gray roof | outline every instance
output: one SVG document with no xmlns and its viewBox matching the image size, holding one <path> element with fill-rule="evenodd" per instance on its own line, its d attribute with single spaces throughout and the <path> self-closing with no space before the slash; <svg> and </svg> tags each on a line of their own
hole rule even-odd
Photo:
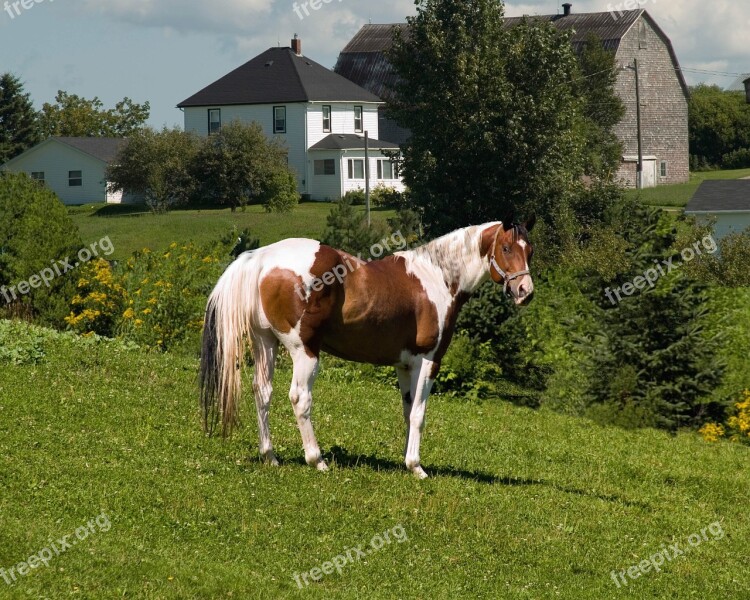
<svg viewBox="0 0 750 600">
<path fill-rule="evenodd" d="M 271 48 L 216 81 L 182 102 L 177 107 L 289 103 L 297 102 L 326 101 L 380 102 L 380 98 L 350 81 L 306 57 L 297 55 L 290 47 Z"/>
<path fill-rule="evenodd" d="M 400 27 L 408 37 L 408 24 L 364 25 L 341 52 L 335 68 L 336 72 L 383 98 L 389 98 L 389 91 L 396 82 L 397 78 L 384 53 L 392 47 L 392 36 L 394 28 Z M 620 12 L 615 20 L 610 12 L 592 13 L 574 13 L 568 16 L 556 15 L 528 16 L 529 20 L 550 21 L 560 31 L 574 30 L 571 42 L 576 52 L 580 51 L 591 34 L 600 37 L 604 47 L 613 52 L 618 51 L 621 40 L 641 17 L 645 18 L 662 37 L 669 51 L 685 94 L 688 95 L 688 88 L 669 39 L 644 9 Z M 512 27 L 522 22 L 524 17 L 509 17 L 505 19 L 505 27 Z"/>
<path fill-rule="evenodd" d="M 54 137 L 53 139 L 76 149 L 107 163 L 111 163 L 116 157 L 119 151 L 126 142 L 126 138 L 86 137 Z"/>
<path fill-rule="evenodd" d="M 330 134 L 314 145 L 310 147 L 310 150 L 363 150 L 365 147 L 365 137 L 357 134 Z M 393 143 L 370 138 L 369 141 L 369 148 L 376 149 L 391 149 L 395 150 L 400 149 L 398 145 Z"/>
<path fill-rule="evenodd" d="M 685 213 L 704 212 L 727 212 L 750 211 L 750 180 L 742 179 L 738 180 L 714 180 L 704 181 L 700 186 L 685 208 Z"/>
</svg>

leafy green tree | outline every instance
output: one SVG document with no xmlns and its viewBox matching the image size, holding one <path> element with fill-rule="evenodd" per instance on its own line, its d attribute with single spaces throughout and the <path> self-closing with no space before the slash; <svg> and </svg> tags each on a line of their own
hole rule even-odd
<svg viewBox="0 0 750 600">
<path fill-rule="evenodd" d="M 201 199 L 229 206 L 233 211 L 252 202 L 262 203 L 268 211 L 288 211 L 298 202 L 296 179 L 287 164 L 286 151 L 280 143 L 268 139 L 258 123 L 244 124 L 236 121 L 223 126 L 219 132 L 208 137 L 201 146 L 193 172 L 198 183 L 197 192 Z"/>
<path fill-rule="evenodd" d="M 68 302 L 75 292 L 74 276 L 68 273 L 67 258 L 71 265 L 76 263 L 75 254 L 82 246 L 78 231 L 68 215 L 65 207 L 52 191 L 22 173 L 0 172 L 0 312 L 6 315 L 20 315 L 37 319 L 46 324 L 62 328 L 68 309 Z M 45 276 L 40 284 L 41 274 Z"/>
<path fill-rule="evenodd" d="M 504 24 L 502 3 L 492 0 L 418 0 L 416 16 L 408 18 L 409 36 L 397 32 L 389 58 L 400 78 L 389 111 L 399 124 L 411 130 L 412 136 L 404 148 L 404 176 L 417 206 L 424 208 L 424 224 L 430 237 L 465 224 L 493 220 L 514 210 L 524 212 L 535 211 L 543 220 L 583 173 L 582 101 L 576 81 L 580 68 L 567 33 L 560 34 L 552 24 L 526 21 L 508 30 Z"/>
<path fill-rule="evenodd" d="M 723 91 L 719 87 L 702 84 L 691 89 L 689 104 L 689 123 L 690 151 L 693 168 L 722 166 L 723 157 L 741 149 L 750 148 L 750 105 L 746 104 L 744 93 Z"/>
<path fill-rule="evenodd" d="M 620 163 L 622 152 L 622 145 L 614 132 L 614 128 L 622 119 L 625 113 L 625 108 L 614 87 L 617 81 L 617 67 L 614 53 L 604 49 L 601 38 L 592 34 L 585 42 L 579 56 L 581 76 L 578 81 L 579 93 L 584 98 L 583 121 L 584 134 L 587 140 L 585 147 L 585 168 L 588 175 L 609 179 L 617 169 Z"/>
<path fill-rule="evenodd" d="M 37 114 L 28 93 L 24 93 L 22 84 L 19 78 L 9 73 L 5 73 L 0 78 L 0 165 L 20 154 L 40 141 L 37 119 Z"/>
<path fill-rule="evenodd" d="M 129 137 L 144 126 L 150 115 L 150 103 L 137 104 L 127 97 L 117 103 L 114 109 L 105 109 L 101 100 L 97 96 L 90 100 L 61 90 L 57 94 L 54 104 L 44 103 L 40 115 L 41 130 L 45 138 L 51 136 L 96 137 Z"/>
<path fill-rule="evenodd" d="M 137 131 L 129 137 L 128 142 L 120 152 L 117 158 L 107 169 L 107 178 L 111 189 L 141 195 L 154 212 L 165 212 L 177 206 L 187 203 L 194 193 L 195 183 L 192 174 L 193 164 L 200 148 L 200 140 L 193 134 L 184 132 L 176 128 L 170 129 L 165 127 L 160 132 L 149 128 Z"/>
</svg>

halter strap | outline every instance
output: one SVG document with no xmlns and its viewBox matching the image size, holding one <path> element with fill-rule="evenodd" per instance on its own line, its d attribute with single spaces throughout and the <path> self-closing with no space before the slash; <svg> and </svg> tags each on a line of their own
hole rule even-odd
<svg viewBox="0 0 750 600">
<path fill-rule="evenodd" d="M 510 282 L 524 275 L 531 274 L 528 269 L 509 274 L 507 273 L 500 267 L 495 258 L 495 254 L 497 241 L 500 230 L 499 226 L 494 238 L 492 251 L 490 255 L 490 264 L 498 273 L 503 279 L 503 291 L 507 296 Z"/>
</svg>

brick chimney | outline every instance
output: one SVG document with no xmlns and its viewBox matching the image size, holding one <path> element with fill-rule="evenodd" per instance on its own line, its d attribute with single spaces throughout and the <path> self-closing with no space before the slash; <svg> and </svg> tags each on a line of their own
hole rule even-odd
<svg viewBox="0 0 750 600">
<path fill-rule="evenodd" d="M 563 3 L 562 6 L 564 10 L 563 16 L 569 16 L 571 15 L 572 3 Z"/>
<path fill-rule="evenodd" d="M 295 34 L 291 42 L 291 47 L 297 56 L 302 56 L 302 42 L 299 38 L 297 34 Z"/>
</svg>

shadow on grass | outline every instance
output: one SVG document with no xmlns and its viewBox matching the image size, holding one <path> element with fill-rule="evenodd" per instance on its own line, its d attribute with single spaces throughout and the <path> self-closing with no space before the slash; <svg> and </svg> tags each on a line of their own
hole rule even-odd
<svg viewBox="0 0 750 600">
<path fill-rule="evenodd" d="M 565 486 L 555 482 L 542 479 L 530 479 L 511 476 L 499 476 L 481 471 L 471 471 L 450 466 L 432 466 L 422 464 L 430 477 L 450 477 L 473 481 L 490 485 L 517 486 L 539 486 L 548 487 L 564 493 L 572 494 L 643 509 L 651 509 L 651 505 L 647 503 L 628 499 L 620 496 L 600 493 L 593 491 Z M 324 454 L 324 458 L 329 464 L 333 464 L 342 469 L 355 469 L 361 466 L 368 467 L 376 471 L 385 471 L 406 473 L 406 466 L 401 462 L 397 462 L 372 455 L 352 454 L 346 449 L 339 446 L 334 446 Z M 288 464 L 292 463 L 307 467 L 303 457 L 298 456 L 284 461 Z"/>
</svg>

